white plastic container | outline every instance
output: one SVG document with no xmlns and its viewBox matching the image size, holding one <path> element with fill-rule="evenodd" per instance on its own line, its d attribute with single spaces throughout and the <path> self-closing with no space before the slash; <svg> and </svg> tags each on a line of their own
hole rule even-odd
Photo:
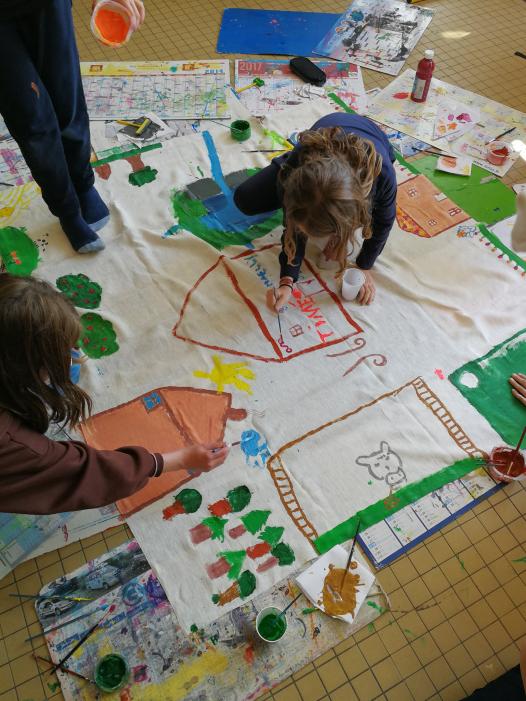
<svg viewBox="0 0 526 701">
<path fill-rule="evenodd" d="M 360 270 L 356 268 L 349 268 L 344 274 L 342 281 L 342 297 L 347 301 L 354 301 L 358 295 L 365 281 L 365 274 Z"/>
</svg>

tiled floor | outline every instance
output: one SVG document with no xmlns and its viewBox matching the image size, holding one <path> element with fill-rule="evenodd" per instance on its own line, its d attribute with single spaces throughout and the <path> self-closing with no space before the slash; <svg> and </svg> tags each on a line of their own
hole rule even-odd
<svg viewBox="0 0 526 701">
<path fill-rule="evenodd" d="M 382 615 L 372 631 L 366 628 L 311 663 L 263 698 L 278 701 L 371 701 L 376 698 L 390 701 L 459 700 L 518 662 L 517 642 L 526 636 L 526 564 L 513 561 L 526 556 L 526 489 L 517 483 L 504 489 L 445 528 L 378 575 L 390 598 L 394 612 Z M 438 11 L 420 46 L 436 48 L 438 77 L 526 111 L 526 60 L 514 56 L 515 50 L 526 52 L 524 25 L 526 6 L 519 0 L 427 0 Z M 62 698 L 54 677 L 40 675 L 30 652 L 45 652 L 42 639 L 24 644 L 24 638 L 39 631 L 32 603 L 17 604 L 8 592 L 35 593 L 42 585 L 130 537 L 124 525 L 24 563 L 0 583 L 0 701 L 41 701 L 46 698 Z M 81 60 L 109 60 L 207 58 L 213 56 L 222 7 L 242 6 L 334 12 L 343 10 L 347 3 L 334 0 L 289 0 L 283 3 L 186 0 L 150 0 L 147 4 L 147 23 L 126 48 L 116 52 L 99 46 L 88 31 L 89 1 L 74 1 Z M 385 86 L 390 77 L 364 70 L 366 87 Z M 511 170 L 506 182 L 526 182 L 526 163 L 521 162 Z M 422 51 L 416 50 L 407 63 L 414 68 Z M 419 611 L 414 608 L 433 600 L 439 605 Z"/>
</svg>

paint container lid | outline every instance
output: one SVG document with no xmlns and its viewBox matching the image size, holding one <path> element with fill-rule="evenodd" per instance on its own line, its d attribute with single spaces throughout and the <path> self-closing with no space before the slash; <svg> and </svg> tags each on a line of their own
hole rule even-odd
<svg viewBox="0 0 526 701">
<path fill-rule="evenodd" d="M 526 478 L 526 463 L 523 451 L 517 451 L 513 448 L 506 446 L 501 446 L 493 449 L 490 458 L 489 472 L 494 479 L 500 482 L 504 482 L 521 481 Z"/>
<path fill-rule="evenodd" d="M 99 0 L 95 6 L 92 13 L 90 26 L 93 34 L 101 43 L 114 48 L 118 48 L 127 43 L 133 31 L 131 27 L 131 16 L 128 10 L 122 5 L 111 0 Z"/>
<path fill-rule="evenodd" d="M 281 610 L 275 607 L 267 607 L 259 612 L 256 619 L 256 630 L 259 637 L 264 641 L 269 643 L 273 643 L 277 642 L 283 638 L 287 630 L 287 621 L 285 616 L 280 616 Z"/>
<path fill-rule="evenodd" d="M 251 137 L 251 130 L 250 123 L 245 120 L 236 120 L 230 125 L 230 130 L 232 138 L 237 141 L 244 141 Z"/>
<path fill-rule="evenodd" d="M 113 653 L 103 657 L 97 664 L 95 672 L 95 682 L 98 688 L 103 692 L 110 693 L 118 690 L 124 687 L 129 679 L 130 671 L 126 660 L 119 654 Z"/>
</svg>

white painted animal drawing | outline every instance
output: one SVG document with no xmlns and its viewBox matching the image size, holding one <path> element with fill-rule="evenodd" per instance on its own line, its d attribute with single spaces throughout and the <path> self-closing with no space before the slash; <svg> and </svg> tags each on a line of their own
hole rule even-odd
<svg viewBox="0 0 526 701">
<path fill-rule="evenodd" d="M 406 477 L 403 467 L 402 461 L 398 454 L 392 450 L 386 441 L 381 441 L 379 450 L 371 453 L 370 455 L 359 456 L 356 460 L 356 464 L 368 468 L 370 476 L 379 481 L 385 481 L 388 486 L 398 488 L 406 481 Z"/>
</svg>

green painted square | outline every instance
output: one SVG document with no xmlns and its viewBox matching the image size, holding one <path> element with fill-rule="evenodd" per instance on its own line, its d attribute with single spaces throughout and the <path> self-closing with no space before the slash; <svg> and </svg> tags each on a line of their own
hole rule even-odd
<svg viewBox="0 0 526 701">
<path fill-rule="evenodd" d="M 449 375 L 449 379 L 452 383 L 470 403 L 489 423 L 508 445 L 513 446 L 518 442 L 522 430 L 526 423 L 526 407 L 513 397 L 508 380 L 513 373 L 526 373 L 526 328 L 493 348 L 485 355 L 467 363 Z"/>
</svg>

